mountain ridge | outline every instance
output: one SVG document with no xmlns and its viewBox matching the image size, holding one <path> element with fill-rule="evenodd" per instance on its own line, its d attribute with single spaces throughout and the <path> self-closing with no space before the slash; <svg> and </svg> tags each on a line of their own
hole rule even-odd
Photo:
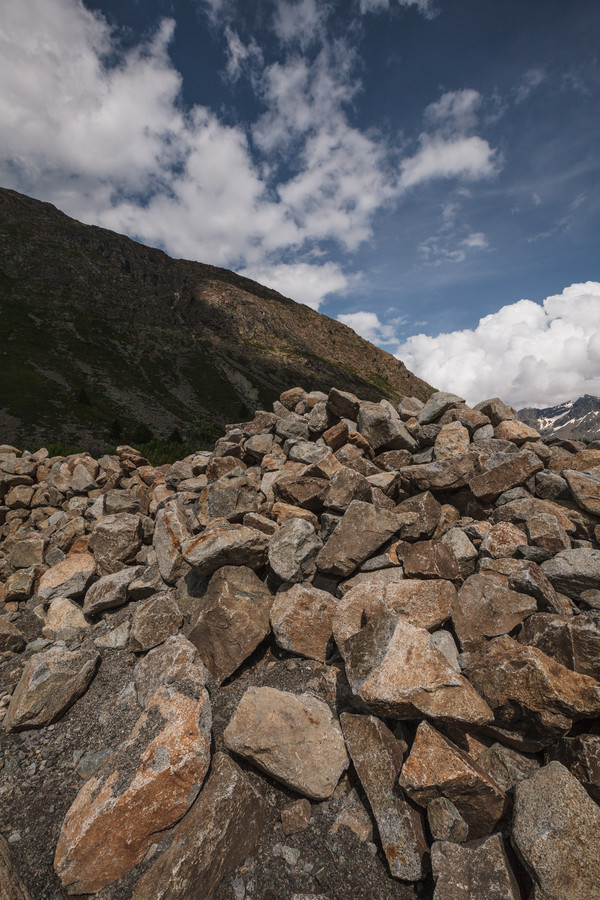
<svg viewBox="0 0 600 900">
<path fill-rule="evenodd" d="M 555 437 L 564 439 L 587 440 L 600 440 L 600 398 L 586 393 L 582 397 L 551 407 L 543 408 L 527 407 L 518 411 L 519 418 L 525 423 L 535 428 L 545 437 Z"/>
<path fill-rule="evenodd" d="M 46 440 L 104 441 L 113 424 L 139 423 L 162 437 L 195 421 L 213 433 L 229 421 L 243 420 L 257 405 L 269 406 L 285 388 L 298 383 L 308 390 L 326 390 L 336 382 L 366 399 L 397 398 L 411 394 L 425 400 L 433 388 L 409 372 L 401 361 L 356 335 L 350 328 L 245 277 L 205 263 L 173 259 L 162 252 L 100 227 L 81 224 L 49 204 L 0 188 L 0 289 L 5 330 L 0 391 L 0 428 L 4 440 L 35 443 Z"/>
</svg>

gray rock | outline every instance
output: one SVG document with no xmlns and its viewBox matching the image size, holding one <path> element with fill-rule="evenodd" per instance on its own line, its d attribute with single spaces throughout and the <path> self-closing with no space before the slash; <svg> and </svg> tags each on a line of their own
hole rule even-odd
<svg viewBox="0 0 600 900">
<path fill-rule="evenodd" d="M 435 841 L 448 841 L 459 844 L 467 840 L 469 828 L 452 801 L 443 796 L 431 800 L 427 805 L 427 815 L 430 831 Z"/>
<path fill-rule="evenodd" d="M 394 418 L 381 404 L 364 401 L 360 404 L 358 416 L 358 430 L 367 439 L 374 450 L 398 450 L 405 449 L 413 452 L 418 449 L 418 444 L 408 431 L 400 418 Z"/>
<path fill-rule="evenodd" d="M 356 422 L 360 405 L 359 399 L 354 395 L 348 392 L 341 391 L 336 388 L 332 388 L 329 393 L 327 400 L 327 408 L 331 415 L 336 418 L 347 418 Z"/>
<path fill-rule="evenodd" d="M 104 610 L 121 606 L 126 603 L 128 588 L 131 583 L 142 576 L 144 570 L 143 566 L 126 567 L 115 573 L 103 576 L 88 589 L 85 595 L 83 610 L 85 615 L 94 616 Z"/>
<path fill-rule="evenodd" d="M 403 521 L 402 517 L 395 512 L 376 508 L 370 504 L 355 500 L 349 506 L 339 524 L 317 557 L 317 567 L 319 571 L 338 576 L 348 576 L 363 562 L 399 531 Z"/>
<path fill-rule="evenodd" d="M 477 766 L 481 769 L 501 787 L 503 791 L 508 791 L 523 780 L 532 776 L 539 769 L 540 765 L 536 759 L 527 756 L 499 743 L 495 743 L 490 747 L 484 750 L 477 758 Z"/>
<path fill-rule="evenodd" d="M 431 859 L 433 874 L 436 884 L 432 900 L 521 900 L 521 893 L 507 856 L 502 837 L 497 833 L 485 839 L 471 842 L 465 845 L 442 841 L 435 842 L 431 849 Z"/>
<path fill-rule="evenodd" d="M 419 425 L 426 425 L 436 421 L 449 409 L 453 407 L 464 403 L 464 399 L 452 393 L 444 392 L 435 392 L 429 398 L 422 409 L 418 413 L 416 417 Z"/>
<path fill-rule="evenodd" d="M 184 542 L 192 538 L 188 520 L 183 503 L 179 500 L 174 500 L 167 503 L 162 509 L 157 512 L 153 540 L 153 545 L 161 577 L 168 584 L 173 585 L 190 570 L 190 566 L 181 554 L 181 547 Z"/>
<path fill-rule="evenodd" d="M 209 520 L 226 519 L 231 522 L 240 522 L 247 513 L 256 511 L 259 506 L 258 492 L 252 479 L 247 475 L 236 468 L 209 484 L 206 490 L 206 507 Z"/>
<path fill-rule="evenodd" d="M 204 532 L 185 542 L 180 550 L 188 563 L 202 574 L 209 575 L 224 565 L 248 566 L 254 569 L 260 568 L 266 562 L 269 537 L 256 529 L 218 519 L 209 525 Z"/>
<path fill-rule="evenodd" d="M 182 635 L 174 635 L 167 638 L 163 644 L 153 649 L 138 661 L 134 670 L 134 679 L 138 700 L 144 709 L 148 707 L 156 691 L 165 684 L 176 682 L 183 683 L 187 682 L 197 688 L 204 688 L 208 679 L 208 672 L 199 656 L 197 648 Z"/>
<path fill-rule="evenodd" d="M 315 573 L 317 555 L 322 548 L 322 541 L 317 537 L 313 524 L 301 518 L 294 518 L 286 522 L 280 527 L 279 531 L 270 538 L 268 552 L 269 563 L 273 571 L 282 581 L 290 583 L 298 583 L 307 580 Z"/>
<path fill-rule="evenodd" d="M 580 593 L 589 589 L 596 589 L 600 583 L 600 549 L 572 549 L 559 552 L 551 559 L 542 563 L 541 568 L 556 590 L 576 600 Z"/>
<path fill-rule="evenodd" d="M 170 593 L 166 592 L 151 597 L 138 603 L 132 618 L 129 642 L 130 648 L 136 652 L 148 650 L 158 645 L 177 632 L 183 622 L 183 618 L 177 604 Z"/>
<path fill-rule="evenodd" d="M 70 553 L 66 558 L 50 568 L 41 577 L 38 588 L 38 593 L 41 599 L 48 602 L 57 597 L 65 597 L 71 599 L 78 598 L 83 594 L 90 583 L 96 571 L 96 563 L 94 557 L 89 553 Z"/>
<path fill-rule="evenodd" d="M 127 564 L 133 561 L 142 544 L 142 521 L 140 516 L 128 513 L 121 513 L 102 517 L 96 524 L 89 540 L 89 549 L 93 552 L 99 574 L 104 575 L 111 574 L 120 570 Z"/>
</svg>

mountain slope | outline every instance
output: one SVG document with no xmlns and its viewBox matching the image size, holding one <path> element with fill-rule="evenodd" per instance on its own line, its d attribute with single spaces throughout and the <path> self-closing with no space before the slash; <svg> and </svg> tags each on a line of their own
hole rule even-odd
<svg viewBox="0 0 600 900">
<path fill-rule="evenodd" d="M 432 390 L 398 360 L 359 337 L 346 326 L 228 270 L 170 257 L 111 231 L 78 223 L 52 206 L 11 191 L 0 189 L 0 298 L 4 341 L 0 353 L 0 441 L 39 442 L 50 440 L 105 441 L 112 428 L 139 422 L 162 438 L 174 428 L 184 429 L 194 422 L 206 429 L 245 418 L 257 406 L 269 406 L 282 390 L 298 383 L 308 390 L 325 389 L 336 383 L 366 399 L 410 395 L 426 398 Z"/>
<path fill-rule="evenodd" d="M 587 394 L 575 400 L 545 409 L 527 408 L 520 410 L 518 414 L 521 420 L 537 429 L 542 435 L 591 441 L 600 439 L 600 398 Z"/>
</svg>

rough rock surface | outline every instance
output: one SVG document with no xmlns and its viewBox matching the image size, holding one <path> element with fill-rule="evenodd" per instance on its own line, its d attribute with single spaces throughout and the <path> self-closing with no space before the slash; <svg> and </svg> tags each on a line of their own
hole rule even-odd
<svg viewBox="0 0 600 900">
<path fill-rule="evenodd" d="M 470 842 L 466 845 L 442 841 L 433 844 L 431 854 L 433 875 L 437 885 L 432 900 L 521 900 L 521 895 L 514 872 L 507 856 L 503 840 L 501 834 L 494 834 L 486 839 Z"/>
</svg>

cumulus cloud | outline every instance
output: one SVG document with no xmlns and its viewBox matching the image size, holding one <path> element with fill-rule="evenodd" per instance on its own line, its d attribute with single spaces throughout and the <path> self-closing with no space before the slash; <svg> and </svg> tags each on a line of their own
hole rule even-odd
<svg viewBox="0 0 600 900">
<path fill-rule="evenodd" d="M 337 264 L 327 262 L 322 264 L 299 263 L 289 264 L 260 265 L 240 270 L 241 274 L 276 290 L 282 294 L 317 310 L 329 293 L 343 293 L 348 285 L 348 279 Z"/>
<path fill-rule="evenodd" d="M 476 328 L 443 334 L 433 337 L 422 334 L 412 336 L 399 346 L 397 354 L 413 372 L 443 390 L 455 391 L 472 404 L 491 396 L 499 396 L 518 409 L 526 406 L 547 407 L 587 394 L 600 395 L 600 282 L 587 282 L 569 286 L 560 293 L 547 298 L 540 304 L 524 299 L 506 306 L 480 320 Z"/>
<path fill-rule="evenodd" d="M 367 340 L 377 344 L 390 344 L 396 342 L 396 323 L 382 323 L 376 313 L 368 311 L 359 311 L 354 313 L 337 315 L 338 320 L 351 328 L 359 335 Z"/>
</svg>

